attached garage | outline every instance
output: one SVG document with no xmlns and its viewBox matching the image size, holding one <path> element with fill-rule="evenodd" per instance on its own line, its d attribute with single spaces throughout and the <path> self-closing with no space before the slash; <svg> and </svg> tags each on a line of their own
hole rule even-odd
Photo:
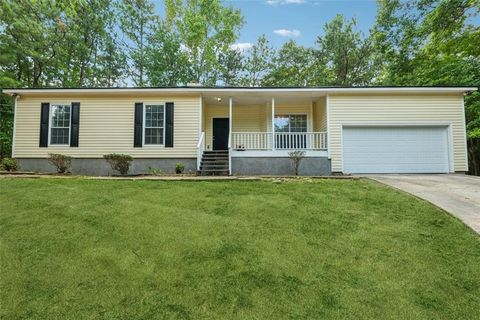
<svg viewBox="0 0 480 320">
<path fill-rule="evenodd" d="M 449 143 L 448 126 L 344 126 L 343 131 L 343 167 L 345 173 L 449 173 Z"/>
</svg>

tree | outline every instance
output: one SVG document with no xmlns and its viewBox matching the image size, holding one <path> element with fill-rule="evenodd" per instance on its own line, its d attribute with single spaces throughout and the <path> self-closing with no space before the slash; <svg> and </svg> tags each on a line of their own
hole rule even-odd
<svg viewBox="0 0 480 320">
<path fill-rule="evenodd" d="M 327 78 L 328 84 L 345 86 L 358 85 L 365 85 L 371 82 L 375 75 L 373 43 L 369 37 L 363 38 L 360 32 L 354 30 L 356 25 L 355 18 L 350 21 L 346 21 L 342 15 L 337 15 L 333 20 L 325 25 L 324 30 L 324 35 L 316 39 L 319 46 L 319 61 L 328 67 Z"/>
<path fill-rule="evenodd" d="M 148 0 L 121 0 L 119 7 L 120 17 L 120 28 L 126 36 L 128 40 L 125 44 L 131 63 L 131 69 L 130 74 L 135 85 L 142 87 L 148 82 L 145 77 L 146 61 L 147 39 L 151 36 L 153 27 L 159 20 L 154 11 L 154 5 Z"/>
<path fill-rule="evenodd" d="M 319 73 L 325 70 L 325 66 L 318 63 L 317 52 L 312 48 L 307 48 L 302 46 L 298 46 L 295 41 L 291 40 L 284 44 L 274 57 L 272 68 L 262 81 L 262 85 L 273 86 L 313 86 L 318 84 L 318 80 L 323 78 L 318 76 Z"/>
<path fill-rule="evenodd" d="M 261 35 L 257 41 L 248 52 L 248 54 L 244 60 L 244 70 L 243 75 L 241 81 L 242 85 L 255 87 L 261 85 L 263 79 L 271 70 L 273 65 L 274 49 L 270 45 L 265 35 Z"/>
<path fill-rule="evenodd" d="M 166 23 L 169 30 L 174 30 L 178 33 L 180 40 L 189 56 L 193 74 L 193 81 L 206 85 L 216 85 L 218 74 L 217 69 L 219 65 L 219 58 L 221 53 L 225 54 L 238 37 L 239 30 L 243 23 L 243 18 L 239 10 L 228 7 L 223 5 L 221 0 L 165 0 Z"/>
<path fill-rule="evenodd" d="M 170 31 L 162 24 L 158 24 L 157 28 L 154 29 L 154 33 L 148 38 L 148 46 L 145 53 L 146 63 L 146 73 L 151 84 L 155 86 L 167 86 L 186 85 L 192 77 L 191 66 L 187 52 L 182 47 L 178 35 Z"/>
<path fill-rule="evenodd" d="M 243 67 L 243 59 L 242 52 L 234 49 L 230 49 L 224 52 L 220 52 L 218 60 L 219 64 L 219 78 L 223 83 L 224 86 L 235 86 L 239 84 L 241 79 L 241 74 Z"/>
</svg>

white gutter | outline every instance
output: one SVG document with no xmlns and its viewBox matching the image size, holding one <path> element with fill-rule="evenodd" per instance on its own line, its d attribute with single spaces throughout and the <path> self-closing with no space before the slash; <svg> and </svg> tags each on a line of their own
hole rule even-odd
<svg viewBox="0 0 480 320">
<path fill-rule="evenodd" d="M 389 93 L 393 92 L 406 93 L 460 93 L 464 92 L 477 91 L 478 87 L 363 87 L 341 88 L 213 88 L 178 87 L 174 88 L 101 88 L 95 89 L 89 88 L 67 89 L 6 89 L 2 92 L 9 95 L 20 94 L 70 93 L 72 94 L 79 93 L 93 93 L 97 94 L 110 93 L 167 93 L 173 92 L 180 93 L 222 93 L 226 94 L 243 93 L 317 93 L 325 94 L 338 93 Z"/>
</svg>

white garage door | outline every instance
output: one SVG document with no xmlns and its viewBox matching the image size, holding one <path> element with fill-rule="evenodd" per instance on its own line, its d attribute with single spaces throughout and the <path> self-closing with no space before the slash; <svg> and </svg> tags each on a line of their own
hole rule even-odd
<svg viewBox="0 0 480 320">
<path fill-rule="evenodd" d="M 343 165 L 345 173 L 449 173 L 447 127 L 397 127 L 391 126 L 389 127 L 343 127 Z"/>
</svg>

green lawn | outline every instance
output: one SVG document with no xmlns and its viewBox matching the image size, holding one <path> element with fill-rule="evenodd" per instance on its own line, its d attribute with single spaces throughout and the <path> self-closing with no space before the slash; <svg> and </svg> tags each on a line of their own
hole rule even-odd
<svg viewBox="0 0 480 320">
<path fill-rule="evenodd" d="M 381 319 L 480 319 L 480 238 L 457 220 L 425 202 L 366 180 L 331 180 L 274 182 L 264 181 L 185 182 L 89 180 L 83 179 L 0 179 L 0 319 L 303 319 L 307 318 L 338 319 L 374 318 Z"/>
</svg>

